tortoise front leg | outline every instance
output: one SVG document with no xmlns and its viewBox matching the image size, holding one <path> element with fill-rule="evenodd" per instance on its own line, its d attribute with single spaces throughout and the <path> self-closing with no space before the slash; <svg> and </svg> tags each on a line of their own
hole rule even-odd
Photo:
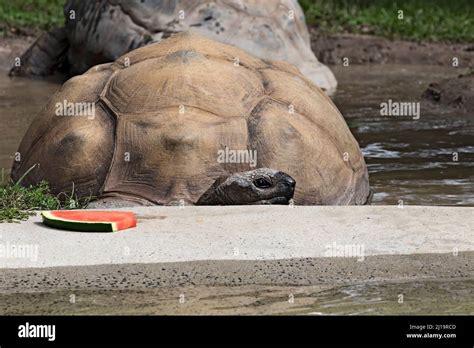
<svg viewBox="0 0 474 348">
<path fill-rule="evenodd" d="M 9 73 L 10 76 L 42 77 L 50 75 L 57 71 L 66 64 L 67 54 L 69 44 L 65 28 L 54 28 L 41 36 L 15 63 Z"/>
</svg>

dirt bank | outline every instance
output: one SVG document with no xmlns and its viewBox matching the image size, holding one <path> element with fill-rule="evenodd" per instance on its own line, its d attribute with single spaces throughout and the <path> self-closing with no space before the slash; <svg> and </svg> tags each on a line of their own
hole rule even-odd
<svg viewBox="0 0 474 348">
<path fill-rule="evenodd" d="M 425 100 L 430 101 L 435 108 L 448 109 L 456 109 L 462 112 L 471 112 L 474 108 L 474 74 L 461 74 L 474 67 L 474 44 L 422 43 L 398 40 L 390 40 L 385 38 L 368 35 L 340 34 L 321 34 L 314 28 L 310 28 L 311 40 L 311 46 L 317 57 L 322 63 L 335 66 L 343 64 L 343 58 L 349 58 L 349 64 L 363 65 L 370 64 L 393 64 L 416 65 L 426 65 L 452 67 L 459 70 L 459 76 L 438 81 L 434 78 L 422 96 Z M 456 68 L 453 63 L 457 63 Z"/>
<path fill-rule="evenodd" d="M 311 46 L 317 57 L 323 64 L 334 65 L 342 64 L 342 58 L 348 57 L 350 64 L 406 64 L 429 65 L 452 65 L 454 57 L 458 58 L 459 68 L 474 67 L 474 44 L 421 43 L 398 40 L 391 40 L 381 37 L 366 35 L 342 34 L 321 34 L 314 28 L 310 28 L 311 40 Z"/>
</svg>

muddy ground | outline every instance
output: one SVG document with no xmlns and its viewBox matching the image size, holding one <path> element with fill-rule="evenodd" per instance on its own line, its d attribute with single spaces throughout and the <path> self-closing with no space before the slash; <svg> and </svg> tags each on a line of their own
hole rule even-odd
<svg viewBox="0 0 474 348">
<path fill-rule="evenodd" d="M 321 34 L 315 28 L 310 28 L 311 40 L 311 46 L 318 59 L 325 64 L 330 65 L 341 65 L 345 57 L 349 58 L 349 64 L 405 64 L 428 65 L 443 65 L 445 66 L 453 64 L 453 58 L 458 58 L 458 68 L 474 67 L 474 44 L 423 43 L 398 40 L 391 40 L 380 37 L 368 35 L 344 34 Z"/>
</svg>

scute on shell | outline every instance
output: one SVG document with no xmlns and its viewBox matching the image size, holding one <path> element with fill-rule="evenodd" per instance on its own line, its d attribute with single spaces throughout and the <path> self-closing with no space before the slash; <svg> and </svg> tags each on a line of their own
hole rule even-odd
<svg viewBox="0 0 474 348">
<path fill-rule="evenodd" d="M 192 33 L 180 33 L 158 44 L 151 44 L 128 53 L 111 64 L 101 66 L 67 82 L 34 121 L 20 146 L 20 152 L 24 154 L 22 162 L 14 165 L 12 175 L 18 179 L 34 162 L 42 165 L 27 182 L 32 184 L 46 178 L 55 188 L 63 190 L 74 181 L 76 192 L 98 196 L 122 195 L 142 198 L 157 204 L 172 204 L 180 199 L 194 204 L 219 176 L 230 173 L 252 170 L 250 163 L 221 163 L 217 161 L 218 151 L 227 148 L 257 150 L 257 167 L 266 167 L 286 172 L 296 180 L 295 204 L 362 204 L 369 193 L 367 168 L 357 143 L 338 110 L 324 93 L 289 64 L 258 59 L 237 48 L 214 41 Z M 58 117 L 53 114 L 54 104 L 63 100 L 95 102 L 97 115 L 93 120 L 83 117 Z"/>
</svg>

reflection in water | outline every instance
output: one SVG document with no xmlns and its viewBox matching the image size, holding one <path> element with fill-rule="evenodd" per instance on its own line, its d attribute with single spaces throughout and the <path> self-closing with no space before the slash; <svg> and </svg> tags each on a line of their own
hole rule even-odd
<svg viewBox="0 0 474 348">
<path fill-rule="evenodd" d="M 314 295 L 318 299 L 310 305 L 302 306 L 297 310 L 302 314 L 330 314 L 335 315 L 350 314 L 354 315 L 387 314 L 395 315 L 400 314 L 421 315 L 474 314 L 473 280 L 446 281 L 442 280 L 418 280 L 410 282 L 397 282 L 357 284 L 337 287 Z"/>
<path fill-rule="evenodd" d="M 375 65 L 368 68 L 364 66 L 340 67 L 334 69 L 340 85 L 334 101 L 345 117 L 360 145 L 368 166 L 371 186 L 375 191 L 373 204 L 397 204 L 402 199 L 403 204 L 430 205 L 474 205 L 474 112 L 462 113 L 455 109 L 436 108 L 420 99 L 422 93 L 429 83 L 450 76 L 458 76 L 459 70 L 430 66 Z M 421 106 L 420 118 L 415 121 L 413 117 L 399 116 L 380 116 L 381 103 L 385 103 L 389 100 L 400 102 L 420 102 Z"/>
<path fill-rule="evenodd" d="M 371 185 L 375 192 L 373 204 L 398 204 L 400 199 L 405 204 L 432 205 L 474 205 L 474 116 L 472 112 L 463 114 L 454 109 L 434 109 L 422 101 L 420 119 L 416 120 L 409 117 L 380 115 L 380 104 L 389 100 L 404 102 L 420 101 L 420 95 L 429 83 L 444 77 L 457 75 L 459 71 L 448 68 L 425 66 L 415 66 L 377 65 L 369 67 L 365 66 L 335 67 L 334 70 L 339 82 L 338 92 L 335 97 L 335 102 L 345 117 L 352 131 L 358 140 L 368 165 Z M 1 112 L 0 133 L 0 168 L 5 168 L 5 175 L 9 173 L 14 154 L 24 133 L 37 112 L 60 85 L 47 82 L 18 79 L 11 80 L 1 72 L 0 77 L 0 108 Z M 452 159 L 456 152 L 458 161 Z"/>
<path fill-rule="evenodd" d="M 44 81 L 19 78 L 10 79 L 5 71 L 0 71 L 0 175 L 0 184 L 7 182 L 14 156 L 16 151 L 23 136 L 26 132 L 31 122 L 42 107 L 46 104 L 48 100 L 60 86 L 59 84 Z"/>
<path fill-rule="evenodd" d="M 218 315 L 241 314 L 261 314 L 339 315 L 346 314 L 357 315 L 400 314 L 429 315 L 474 314 L 474 279 L 452 279 L 448 280 L 421 280 L 405 282 L 371 282 L 360 284 L 333 286 L 324 285 L 312 286 L 260 286 L 254 285 L 227 287 L 208 287 L 200 286 L 177 288 L 110 290 L 62 290 L 51 292 L 36 292 L 0 294 L 0 315 L 30 314 L 79 315 L 97 314 L 124 315 L 128 314 L 141 315 L 153 314 L 172 315 L 203 314 Z M 404 297 L 400 303 L 400 293 Z M 69 301 L 74 294 L 74 302 Z"/>
</svg>

